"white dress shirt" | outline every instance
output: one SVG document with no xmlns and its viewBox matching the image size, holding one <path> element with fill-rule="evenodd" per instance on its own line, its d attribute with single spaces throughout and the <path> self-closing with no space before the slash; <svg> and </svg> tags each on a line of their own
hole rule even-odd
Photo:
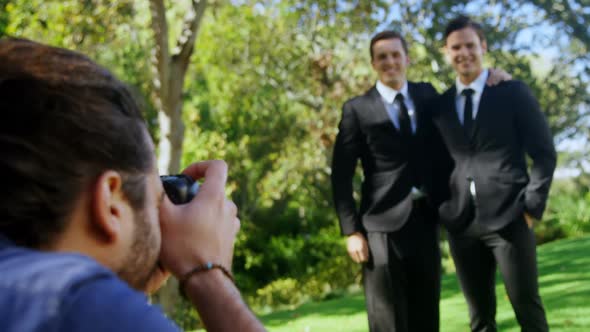
<svg viewBox="0 0 590 332">
<path fill-rule="evenodd" d="M 472 113 L 473 120 L 477 119 L 476 118 L 480 102 L 483 91 L 488 75 L 488 69 L 482 71 L 478 77 L 472 82 L 468 86 L 462 83 L 458 77 L 456 80 L 456 86 L 457 94 L 455 98 L 456 104 L 456 108 L 458 117 L 461 124 L 464 124 L 464 113 L 465 101 L 466 97 L 462 95 L 462 91 L 469 88 L 474 90 L 472 97 L 472 102 L 473 106 Z M 471 179 L 470 186 L 470 192 L 475 200 L 476 194 L 476 189 L 475 182 Z"/>
<path fill-rule="evenodd" d="M 376 84 L 376 88 L 380 95 L 386 110 L 395 127 L 400 130 L 399 116 L 400 112 L 400 104 L 394 100 L 399 92 L 403 95 L 405 104 L 411 121 L 412 133 L 416 132 L 417 125 L 415 105 L 411 97 L 408 92 L 408 85 L 406 80 L 399 91 L 387 86 L 378 80 Z M 425 196 L 425 195 L 419 188 L 412 187 L 411 192 L 412 199 L 416 200 Z"/>
<path fill-rule="evenodd" d="M 400 110 L 400 104 L 394 100 L 398 93 L 403 94 L 405 104 L 411 121 L 412 132 L 416 133 L 416 115 L 414 102 L 408 92 L 408 87 L 407 80 L 399 91 L 387 86 L 378 80 L 376 84 L 376 88 L 380 95 L 387 112 L 395 127 L 399 130 L 400 128 L 399 118 Z"/>
<path fill-rule="evenodd" d="M 472 97 L 473 107 L 472 114 L 474 121 L 478 112 L 479 105 L 488 75 L 488 69 L 482 71 L 478 77 L 472 82 L 468 86 L 462 83 L 458 77 L 456 80 L 456 89 L 457 93 L 455 98 L 456 104 L 456 108 L 458 117 L 461 124 L 464 124 L 464 111 L 465 101 L 466 97 L 462 93 L 463 90 L 470 88 L 474 90 Z"/>
</svg>

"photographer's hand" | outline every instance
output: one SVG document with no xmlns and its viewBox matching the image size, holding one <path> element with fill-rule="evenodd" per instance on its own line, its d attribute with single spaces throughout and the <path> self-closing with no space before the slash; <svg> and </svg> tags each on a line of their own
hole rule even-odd
<svg viewBox="0 0 590 332">
<path fill-rule="evenodd" d="M 227 176 L 227 164 L 222 161 L 207 161 L 193 164 L 182 172 L 196 180 L 205 178 L 195 198 L 187 204 L 181 205 L 175 205 L 165 198 L 160 210 L 160 219 L 162 235 L 162 245 L 161 262 L 175 276 L 179 278 L 195 267 L 210 262 L 220 264 L 230 270 L 232 260 L 235 237 L 239 228 L 239 221 L 235 204 L 226 198 L 225 191 Z"/>
<path fill-rule="evenodd" d="M 161 263 L 177 278 L 183 278 L 193 269 L 209 262 L 221 265 L 230 271 L 236 234 L 240 225 L 235 204 L 225 196 L 225 188 L 227 177 L 227 164 L 222 161 L 207 161 L 190 165 L 183 173 L 196 180 L 204 177 L 204 181 L 200 187 L 198 194 L 189 203 L 182 205 L 173 205 L 166 197 L 160 209 L 160 220 L 162 236 Z M 190 275 L 186 281 L 184 291 L 197 310 L 207 330 L 214 331 L 264 331 L 264 328 L 243 301 L 238 290 L 231 280 L 224 275 L 220 269 L 212 269 Z"/>
</svg>

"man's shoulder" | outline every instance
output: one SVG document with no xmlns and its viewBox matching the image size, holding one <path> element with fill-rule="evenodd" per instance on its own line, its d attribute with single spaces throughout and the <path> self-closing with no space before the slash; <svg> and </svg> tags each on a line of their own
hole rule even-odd
<svg viewBox="0 0 590 332">
<path fill-rule="evenodd" d="M 451 84 L 442 94 L 441 92 L 440 97 L 441 99 L 445 98 L 454 97 L 456 94 L 457 89 L 455 84 Z"/>
<path fill-rule="evenodd" d="M 528 93 L 530 90 L 529 86 L 524 82 L 520 80 L 508 80 L 497 83 L 498 84 L 491 86 L 486 85 L 486 89 L 490 92 L 498 93 L 503 94 L 510 94 L 514 95 L 515 94 Z"/>
<path fill-rule="evenodd" d="M 8 283 L 25 282 L 35 283 L 46 291 L 59 291 L 65 288 L 70 284 L 76 283 L 82 281 L 87 278 L 96 278 L 97 276 L 114 277 L 112 272 L 89 257 L 80 254 L 72 253 L 66 253 L 46 252 L 17 247 L 12 247 L 0 251 L 0 270 L 8 272 L 4 274 L 0 285 Z"/>
<path fill-rule="evenodd" d="M 443 92 L 439 94 L 438 93 L 432 97 L 429 104 L 428 113 L 435 120 L 450 109 L 454 107 L 454 98 L 456 89 L 454 85 L 452 85 Z"/>
<path fill-rule="evenodd" d="M 87 282 L 72 290 L 62 306 L 62 314 L 59 325 L 59 330 L 68 331 L 154 331 L 162 332 L 169 331 L 179 331 L 178 327 L 164 315 L 158 306 L 151 305 L 145 295 L 131 288 L 119 278 L 102 278 Z M 96 319 L 96 313 L 100 313 L 109 319 Z"/>
<path fill-rule="evenodd" d="M 433 90 L 436 91 L 434 87 L 431 83 L 427 82 L 420 81 L 418 82 L 412 81 L 408 81 L 408 86 L 411 87 L 413 86 L 414 88 L 421 89 Z"/>
<path fill-rule="evenodd" d="M 431 83 L 427 82 L 414 82 L 408 81 L 408 89 L 410 94 L 415 101 L 419 101 L 427 104 L 425 105 L 430 105 L 439 95 L 437 91 Z"/>
<path fill-rule="evenodd" d="M 345 101 L 344 105 L 347 106 L 358 106 L 363 104 L 374 98 L 378 97 L 378 92 L 375 86 L 373 86 L 367 90 L 363 93 L 359 95 L 353 97 Z"/>
<path fill-rule="evenodd" d="M 134 291 L 111 271 L 89 257 L 72 253 L 64 253 L 44 252 L 18 247 L 9 247 L 0 250 L 0 270 L 2 274 L 0 281 L 0 318 L 6 331 L 37 330 L 63 330 L 58 327 L 62 321 L 68 317 L 71 311 L 81 309 L 86 306 L 95 307 L 95 303 L 100 299 L 116 298 L 127 301 L 133 297 L 141 298 L 140 293 Z M 83 302 L 76 301 L 81 291 L 94 295 Z M 115 305 L 114 301 L 110 304 Z"/>
</svg>

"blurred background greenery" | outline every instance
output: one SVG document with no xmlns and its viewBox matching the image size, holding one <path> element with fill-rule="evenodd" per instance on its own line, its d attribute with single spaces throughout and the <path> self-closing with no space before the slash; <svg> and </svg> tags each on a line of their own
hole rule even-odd
<svg viewBox="0 0 590 332">
<path fill-rule="evenodd" d="M 331 152 L 343 101 L 368 89 L 376 79 L 371 70 L 368 49 L 369 38 L 380 29 L 391 28 L 404 33 L 410 43 L 410 80 L 431 82 L 441 92 L 453 82 L 452 72 L 440 51 L 444 23 L 459 13 L 468 13 L 485 24 L 489 46 L 488 65 L 502 68 L 531 86 L 549 120 L 560 155 L 559 168 L 544 221 L 536 228 L 539 243 L 590 234 L 589 152 L 590 74 L 590 6 L 586 0 L 411 1 L 317 0 L 212 0 L 208 1 L 118 0 L 0 0 L 0 34 L 37 40 L 49 44 L 79 50 L 110 69 L 131 86 L 142 99 L 149 129 L 156 142 L 172 141 L 170 146 L 159 144 L 161 172 L 172 173 L 194 161 L 206 159 L 224 159 L 230 164 L 229 194 L 239 207 L 242 226 L 235 251 L 234 270 L 237 282 L 249 303 L 259 312 L 334 297 L 360 281 L 360 269 L 347 258 L 332 205 L 329 179 Z M 163 290 L 172 301 L 161 300 L 167 312 L 186 328 L 198 327 L 198 316 L 176 296 L 173 286 Z M 443 239 L 445 271 L 454 270 Z M 170 118 L 183 126 L 165 128 Z"/>
</svg>

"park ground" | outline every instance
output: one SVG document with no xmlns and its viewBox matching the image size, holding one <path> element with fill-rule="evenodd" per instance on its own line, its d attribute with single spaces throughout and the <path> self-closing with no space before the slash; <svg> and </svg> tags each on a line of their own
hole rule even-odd
<svg viewBox="0 0 590 332">
<path fill-rule="evenodd" d="M 539 279 L 542 298 L 546 309 L 551 332 L 590 332 L 590 237 L 551 242 L 539 247 L 538 252 Z M 309 302 L 291 310 L 281 310 L 259 317 L 270 332 L 363 332 L 368 331 L 363 292 L 356 291 L 331 300 L 319 302 Z M 468 331 L 468 310 L 454 274 L 443 275 L 441 301 L 441 332 L 459 332 Z M 497 276 L 496 289 L 498 304 L 497 319 L 498 331 L 515 332 L 519 330 L 500 276 Z"/>
</svg>

